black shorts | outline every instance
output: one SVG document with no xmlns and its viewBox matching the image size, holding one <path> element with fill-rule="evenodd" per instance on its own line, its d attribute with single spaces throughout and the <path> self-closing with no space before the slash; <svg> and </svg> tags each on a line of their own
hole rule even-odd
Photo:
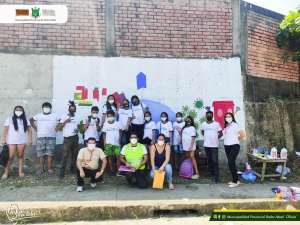
<svg viewBox="0 0 300 225">
<path fill-rule="evenodd" d="M 153 141 L 149 138 L 148 137 L 144 138 L 141 142 L 142 144 L 151 145 L 151 141 Z"/>
</svg>

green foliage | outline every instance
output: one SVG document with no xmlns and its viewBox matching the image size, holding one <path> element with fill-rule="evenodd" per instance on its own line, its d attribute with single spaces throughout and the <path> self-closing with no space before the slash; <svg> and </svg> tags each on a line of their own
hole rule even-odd
<svg viewBox="0 0 300 225">
<path fill-rule="evenodd" d="M 280 28 L 276 34 L 276 36 L 277 46 L 280 48 L 284 46 L 289 47 L 287 48 L 293 52 L 292 57 L 292 61 L 295 62 L 297 61 L 300 62 L 300 7 L 296 7 L 295 11 L 289 11 L 289 14 L 286 16 L 284 18 L 280 25 Z M 290 57 L 290 54 L 286 52 L 283 56 L 284 63 L 286 63 Z"/>
</svg>

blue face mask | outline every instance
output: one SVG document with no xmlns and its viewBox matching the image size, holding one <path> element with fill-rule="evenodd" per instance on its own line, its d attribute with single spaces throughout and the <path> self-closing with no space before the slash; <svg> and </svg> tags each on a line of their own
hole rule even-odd
<svg viewBox="0 0 300 225">
<path fill-rule="evenodd" d="M 108 119 L 107 117 L 108 121 L 112 122 L 113 120 L 114 122 L 114 117 L 108 117 Z"/>
</svg>

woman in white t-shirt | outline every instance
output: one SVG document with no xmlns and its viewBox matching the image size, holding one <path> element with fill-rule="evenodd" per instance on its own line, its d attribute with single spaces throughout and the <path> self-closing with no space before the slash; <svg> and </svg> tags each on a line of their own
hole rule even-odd
<svg viewBox="0 0 300 225">
<path fill-rule="evenodd" d="M 161 121 L 157 122 L 157 128 L 159 132 L 165 135 L 165 139 L 166 143 L 168 143 L 171 147 L 173 142 L 172 137 L 173 127 L 171 122 L 168 119 L 168 114 L 166 112 L 162 112 L 161 115 Z"/>
<path fill-rule="evenodd" d="M 151 168 L 150 157 L 150 151 L 151 147 L 155 142 L 155 137 L 157 126 L 156 128 L 156 123 L 152 120 L 151 115 L 151 114 L 149 111 L 144 113 L 145 121 L 144 130 L 143 141 L 142 139 L 141 143 L 144 144 L 148 152 L 149 157 L 148 158 L 148 168 Z"/>
<path fill-rule="evenodd" d="M 149 107 L 145 104 L 144 103 L 140 103 L 138 96 L 134 95 L 131 98 L 132 108 L 132 112 L 133 114 L 131 123 L 132 127 L 132 131 L 133 133 L 137 133 L 139 141 L 143 139 L 144 127 L 144 111 L 149 111 Z"/>
<path fill-rule="evenodd" d="M 188 157 L 190 158 L 192 162 L 194 167 L 195 173 L 191 178 L 192 179 L 199 179 L 199 173 L 196 160 L 195 158 L 196 142 L 196 129 L 194 125 L 194 120 L 191 116 L 187 116 L 186 120 L 185 121 L 185 125 L 180 132 L 180 128 L 177 128 L 177 130 L 182 137 L 183 150 L 186 151 L 186 157 Z"/>
<path fill-rule="evenodd" d="M 102 110 L 102 126 L 100 127 L 103 127 L 104 123 L 108 121 L 107 116 L 107 111 L 111 111 L 110 110 L 114 111 L 115 115 L 115 117 L 117 117 L 119 113 L 120 104 L 115 102 L 115 97 L 112 95 L 108 95 L 106 103 L 103 105 Z"/>
<path fill-rule="evenodd" d="M 243 139 L 245 136 L 245 134 L 241 129 L 236 122 L 233 114 L 228 112 L 225 115 L 225 120 L 224 137 L 224 141 L 225 151 L 228 161 L 228 165 L 230 169 L 232 176 L 232 182 L 228 183 L 230 188 L 233 188 L 238 186 L 240 182 L 238 180 L 237 169 L 235 163 L 235 162 L 240 150 L 239 140 Z"/>
<path fill-rule="evenodd" d="M 183 149 L 182 144 L 182 138 L 177 130 L 177 128 L 180 128 L 180 132 L 181 130 L 185 124 L 183 120 L 183 117 L 181 112 L 177 112 L 176 115 L 176 119 L 177 121 L 173 123 L 174 136 L 173 141 L 173 146 L 175 154 L 174 157 L 175 164 L 175 168 L 178 172 L 179 170 L 178 161 L 178 156 L 180 153 L 180 162 L 179 164 L 181 164 L 181 163 L 184 159 Z"/>
<path fill-rule="evenodd" d="M 10 167 L 13 161 L 16 152 L 17 152 L 18 160 L 19 174 L 20 178 L 26 177 L 22 170 L 24 159 L 23 155 L 27 142 L 30 146 L 32 143 L 32 133 L 31 126 L 29 121 L 26 117 L 25 112 L 22 106 L 16 106 L 14 109 L 14 115 L 6 119 L 4 126 L 3 134 L 2 139 L 2 144 L 7 144 L 9 149 L 9 156 L 2 179 L 7 179 Z"/>
<path fill-rule="evenodd" d="M 124 99 L 122 103 L 122 107 L 121 108 L 119 111 L 119 122 L 121 123 L 122 129 L 122 134 L 121 141 L 124 135 L 125 135 L 126 140 L 126 144 L 128 144 L 130 141 L 131 126 L 130 126 L 132 115 L 132 111 L 133 110 L 129 109 L 129 100 L 125 99 Z"/>
</svg>

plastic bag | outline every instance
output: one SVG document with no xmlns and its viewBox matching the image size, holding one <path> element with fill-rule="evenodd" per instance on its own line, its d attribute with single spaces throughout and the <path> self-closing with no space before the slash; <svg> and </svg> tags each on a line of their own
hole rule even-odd
<svg viewBox="0 0 300 225">
<path fill-rule="evenodd" d="M 248 172 L 243 173 L 243 175 L 241 176 L 243 179 L 248 181 L 251 182 L 255 181 L 257 177 L 252 171 Z"/>
<path fill-rule="evenodd" d="M 278 165 L 276 169 L 276 171 L 277 173 L 281 173 L 282 171 L 282 165 Z M 286 175 L 290 173 L 290 168 L 286 167 L 285 166 L 284 175 Z"/>
<path fill-rule="evenodd" d="M 3 147 L 3 148 L 0 154 L 0 165 L 4 166 L 5 168 L 8 160 L 9 154 L 8 146 L 5 144 Z"/>
</svg>

